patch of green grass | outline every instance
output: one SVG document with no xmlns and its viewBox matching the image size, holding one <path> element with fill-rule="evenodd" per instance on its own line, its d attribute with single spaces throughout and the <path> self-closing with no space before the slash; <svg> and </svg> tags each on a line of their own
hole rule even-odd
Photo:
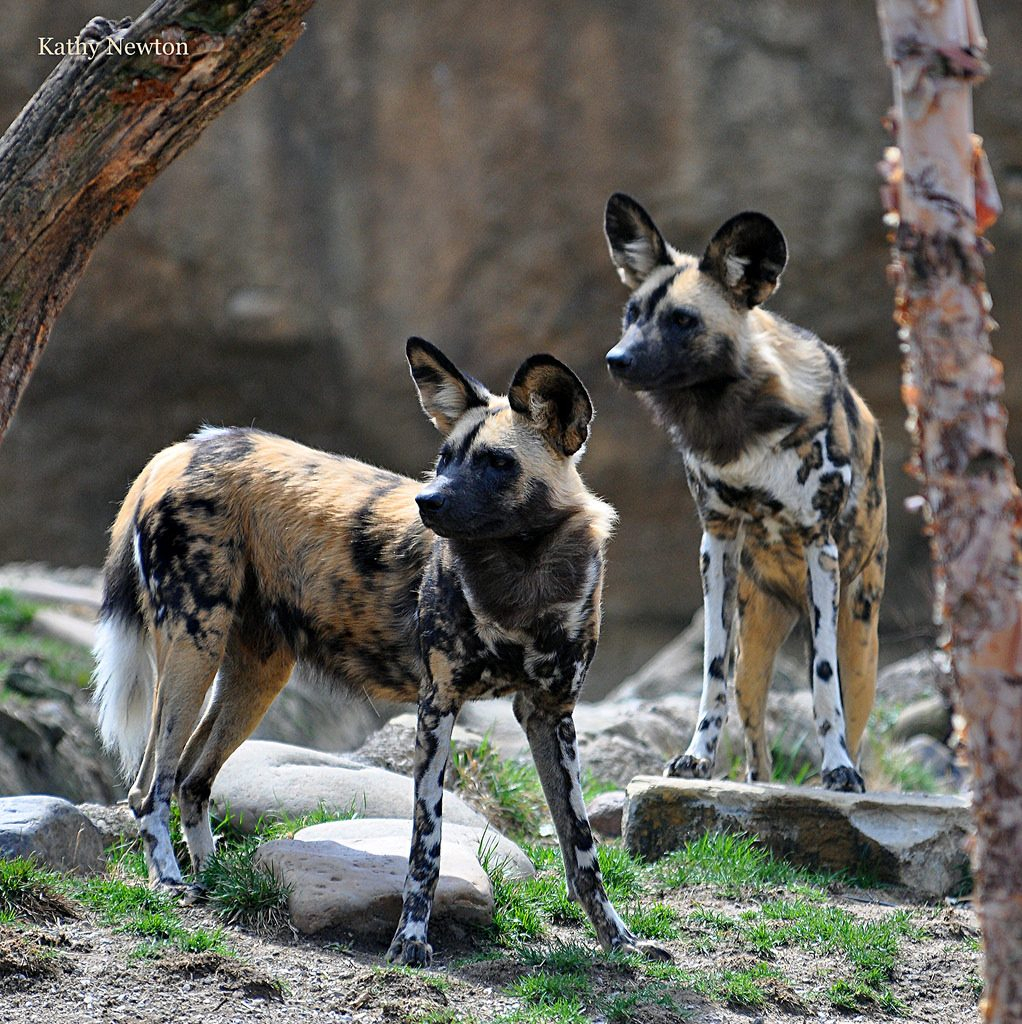
<svg viewBox="0 0 1022 1024">
<path fill-rule="evenodd" d="M 587 978 L 584 974 L 573 972 L 563 973 L 541 970 L 525 975 L 510 986 L 506 991 L 534 1005 L 548 1007 L 563 1003 L 579 1003 L 583 995 L 587 993 L 589 986 Z"/>
<path fill-rule="evenodd" d="M 621 846 L 603 844 L 597 847 L 597 856 L 605 887 L 609 896 L 613 902 L 623 902 L 636 898 L 644 888 L 644 866 L 642 862 L 633 857 Z"/>
<path fill-rule="evenodd" d="M 213 951 L 228 954 L 225 935 L 221 929 L 188 928 L 182 922 L 176 901 L 170 894 L 109 874 L 89 877 L 65 876 L 61 880 L 63 888 L 79 902 L 92 910 L 100 923 L 144 940 L 132 952 L 133 957 L 158 957 L 168 951 L 195 952 Z"/>
<path fill-rule="evenodd" d="M 515 839 L 525 838 L 538 834 L 540 825 L 547 816 L 547 808 L 540 784 L 533 765 L 502 757 L 494 747 L 487 734 L 476 747 L 463 750 L 452 750 L 451 771 L 455 785 L 469 802 L 478 808 L 495 827 Z"/>
<path fill-rule="evenodd" d="M 774 966 L 761 962 L 744 969 L 697 970 L 680 967 L 674 964 L 633 958 L 631 962 L 636 969 L 648 978 L 669 983 L 699 995 L 708 1000 L 751 1009 L 762 1007 L 767 1003 L 771 991 L 778 982 L 784 982 L 783 975 Z"/>
<path fill-rule="evenodd" d="M 800 885 L 822 891 L 839 881 L 840 876 L 801 869 L 776 858 L 753 838 L 725 833 L 707 833 L 658 861 L 654 868 L 655 874 L 664 885 L 671 888 L 699 884 L 715 885 L 727 896 L 738 896 L 744 891 L 773 887 Z"/>
<path fill-rule="evenodd" d="M 38 606 L 17 597 L 8 591 L 0 591 L 0 680 L 5 681 L 5 690 L 25 696 L 61 696 L 45 678 L 37 678 L 37 669 L 30 667 L 36 661 L 42 674 L 57 681 L 80 687 L 88 686 L 94 665 L 90 653 L 79 647 L 53 638 L 35 635 L 30 628 Z"/>
<path fill-rule="evenodd" d="M 262 818 L 256 823 L 254 834 L 265 840 L 290 839 L 299 831 L 305 828 L 324 823 L 357 819 L 365 815 L 365 797 L 360 804 L 354 797 L 346 808 L 331 808 L 322 802 L 311 812 L 293 817 L 285 814 L 276 814 Z M 244 834 L 231 824 L 232 820 L 228 811 L 220 830 L 237 838 L 243 838 Z"/>
<path fill-rule="evenodd" d="M 766 902 L 742 923 L 741 938 L 751 948 L 764 956 L 779 947 L 792 945 L 807 949 L 823 949 L 843 954 L 851 968 L 850 976 L 837 979 L 825 991 L 833 1006 L 846 1009 L 859 1009 L 874 1005 L 898 1013 L 903 1007 L 890 991 L 889 982 L 894 973 L 900 938 L 919 939 L 923 934 L 905 911 L 898 911 L 881 920 L 861 921 L 842 908 L 800 899 L 779 899 Z"/>
<path fill-rule="evenodd" d="M 38 606 L 16 597 L 12 592 L 5 590 L 0 590 L 0 631 L 8 633 L 18 633 L 27 630 L 31 624 Z"/>
<path fill-rule="evenodd" d="M 201 879 L 208 892 L 210 903 L 219 915 L 229 923 L 271 931 L 281 925 L 286 919 L 286 908 L 291 892 L 290 887 L 275 877 L 271 872 L 255 865 L 253 859 L 260 843 L 259 837 L 250 837 L 245 840 L 219 844 L 202 874 Z"/>
<path fill-rule="evenodd" d="M 882 748 L 879 755 L 879 770 L 883 778 L 887 780 L 893 789 L 903 792 L 934 793 L 942 789 L 933 772 L 923 765 L 913 760 L 902 751 L 896 749 Z"/>
<path fill-rule="evenodd" d="M 638 905 L 631 909 L 624 909 L 623 914 L 626 924 L 639 938 L 647 939 L 674 940 L 678 938 L 677 915 L 673 909 L 660 901 L 644 906 Z"/>
<path fill-rule="evenodd" d="M 649 1008 L 653 1006 L 663 1007 L 671 1012 L 675 1020 L 680 1021 L 685 1020 L 692 1016 L 692 1012 L 679 1007 L 671 993 L 665 991 L 659 986 L 647 985 L 633 991 L 617 993 L 605 1001 L 602 1009 L 608 1024 L 644 1024 L 649 1018 Z"/>
<path fill-rule="evenodd" d="M 803 731 L 792 744 L 787 729 L 782 729 L 779 734 L 770 740 L 772 768 L 771 781 L 799 786 L 805 784 L 818 773 L 813 760 L 804 751 L 808 735 Z M 744 780 L 746 776 L 746 764 L 744 752 L 736 752 L 731 762 L 727 778 Z"/>
<path fill-rule="evenodd" d="M 493 1024 L 590 1024 L 591 1020 L 579 1003 L 569 1000 L 543 1006 L 529 1005 L 494 1019 Z"/>
<path fill-rule="evenodd" d="M 77 916 L 75 909 L 60 892 L 59 877 L 56 873 L 40 868 L 31 858 L 15 858 L 8 860 L 0 860 L 0 919 L 9 924 L 19 920 L 35 921 Z"/>
</svg>

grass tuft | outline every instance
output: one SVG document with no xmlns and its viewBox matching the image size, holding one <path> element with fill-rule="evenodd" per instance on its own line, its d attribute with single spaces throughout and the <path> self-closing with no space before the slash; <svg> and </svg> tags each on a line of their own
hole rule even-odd
<svg viewBox="0 0 1022 1024">
<path fill-rule="evenodd" d="M 218 914 L 227 922 L 266 931 L 276 930 L 287 920 L 287 905 L 292 889 L 269 871 L 254 865 L 253 860 L 260 842 L 258 837 L 250 837 L 245 840 L 223 844 L 217 848 L 202 874 L 202 883 L 206 886 L 211 904 Z"/>
<path fill-rule="evenodd" d="M 451 768 L 455 784 L 463 797 L 478 810 L 498 829 L 515 839 L 522 839 L 539 834 L 540 826 L 548 813 L 538 778 L 532 765 L 501 757 L 487 734 L 475 747 L 452 751 Z"/>
<path fill-rule="evenodd" d="M 0 860 L 0 921 L 12 923 L 18 920 L 37 922 L 73 919 L 79 916 L 74 906 L 58 890 L 59 879 L 57 875 L 39 867 L 31 858 L 16 858 L 8 860 Z"/>
</svg>

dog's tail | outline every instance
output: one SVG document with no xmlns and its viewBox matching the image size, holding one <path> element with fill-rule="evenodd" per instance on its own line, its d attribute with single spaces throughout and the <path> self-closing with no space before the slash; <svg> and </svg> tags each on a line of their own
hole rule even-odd
<svg viewBox="0 0 1022 1024">
<path fill-rule="evenodd" d="M 99 732 L 105 747 L 117 753 L 125 779 L 132 780 L 141 764 L 150 723 L 156 673 L 153 641 L 142 612 L 143 595 L 139 568 L 134 557 L 134 524 L 130 510 L 136 506 L 130 493 L 113 529 L 110 549 L 104 569 L 103 598 L 93 652 L 96 664 L 93 676 L 94 700 L 98 707 Z"/>
</svg>

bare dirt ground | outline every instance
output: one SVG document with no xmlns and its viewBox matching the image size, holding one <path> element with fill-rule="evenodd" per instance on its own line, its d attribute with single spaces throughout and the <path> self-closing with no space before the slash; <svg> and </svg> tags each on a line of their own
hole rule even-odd
<svg viewBox="0 0 1022 1024">
<path fill-rule="evenodd" d="M 479 936 L 457 936 L 436 928 L 432 936 L 437 953 L 433 969 L 419 972 L 385 968 L 382 948 L 351 946 L 343 935 L 312 939 L 297 937 L 287 930 L 266 936 L 227 927 L 230 954 L 171 952 L 157 959 L 138 957 L 138 937 L 121 933 L 85 918 L 0 928 L 0 1019 L 11 1024 L 75 1024 L 86 1021 L 134 1024 L 221 1022 L 401 1024 L 555 1020 L 506 991 L 533 968 Z M 860 1013 L 836 1010 L 821 996 L 824 986 L 844 969 L 827 951 L 782 947 L 765 956 L 782 978 L 768 990 L 766 1005 L 754 1008 L 710 1002 L 673 982 L 651 982 L 630 965 L 597 958 L 587 974 L 593 1009 L 576 1020 L 653 1024 L 688 1021 L 698 1024 L 783 1024 L 808 1021 L 851 1023 L 888 1019 L 963 1024 L 977 1019 L 979 961 L 974 914 L 968 906 L 921 905 L 884 891 L 849 890 L 835 895 L 832 902 L 865 921 L 906 909 L 925 936 L 917 940 L 902 938 L 891 990 L 906 1008 L 902 1016 L 874 1007 Z M 679 941 L 666 942 L 678 966 L 698 971 L 749 968 L 750 954 L 698 924 L 685 924 Z M 664 896 L 684 922 L 696 910 L 738 917 L 756 904 L 721 900 L 707 887 L 691 887 Z M 672 995 L 675 1006 L 639 1005 L 623 1018 L 605 1015 L 606 997 L 644 987 Z M 214 928 L 218 923 L 207 909 L 182 907 L 182 918 L 189 927 Z M 545 940 L 578 942 L 581 929 L 564 927 Z"/>
</svg>

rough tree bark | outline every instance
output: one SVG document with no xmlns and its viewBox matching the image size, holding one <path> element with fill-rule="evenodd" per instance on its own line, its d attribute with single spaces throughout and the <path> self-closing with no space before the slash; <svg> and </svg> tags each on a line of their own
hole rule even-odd
<svg viewBox="0 0 1022 1024">
<path fill-rule="evenodd" d="M 92 252 L 107 230 L 128 213 L 152 178 L 192 143 L 214 117 L 278 61 L 302 32 L 302 17 L 314 0 L 158 0 L 133 23 L 94 18 L 78 37 L 77 53 L 63 58 L 0 140 L 0 443 L 56 317 L 75 288 Z"/>
<path fill-rule="evenodd" d="M 989 304 L 982 259 L 988 247 L 981 237 L 999 213 L 999 202 L 980 139 L 972 134 L 972 86 L 986 75 L 984 38 L 975 0 L 878 0 L 879 21 L 894 80 L 895 106 L 892 118 L 898 149 L 889 150 L 881 167 L 886 177 L 883 193 L 894 244 L 892 274 L 896 287 L 895 317 L 904 354 L 903 392 L 916 445 L 914 472 L 920 483 L 930 542 L 939 620 L 945 624 L 974 777 L 973 802 L 977 831 L 974 859 L 985 954 L 984 1020 L 998 1024 L 1022 1023 L 1022 570 L 1019 563 L 1022 504 L 1007 449 L 1002 364 L 991 355 Z"/>
</svg>

